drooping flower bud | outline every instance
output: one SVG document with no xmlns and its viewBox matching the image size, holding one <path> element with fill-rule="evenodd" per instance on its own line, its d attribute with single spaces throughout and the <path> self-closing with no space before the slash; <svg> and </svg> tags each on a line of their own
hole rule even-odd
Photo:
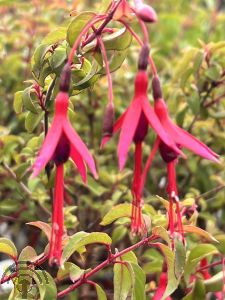
<svg viewBox="0 0 225 300">
<path fill-rule="evenodd" d="M 111 137 L 113 133 L 114 117 L 114 107 L 112 103 L 109 103 L 106 107 L 104 114 L 103 120 L 103 124 L 102 135 L 104 137 Z"/>
<path fill-rule="evenodd" d="M 148 64 L 149 55 L 150 49 L 148 45 L 149 44 L 144 44 L 141 50 L 141 52 L 139 56 L 138 66 L 138 70 L 143 70 L 143 71 L 147 70 Z"/>
<path fill-rule="evenodd" d="M 152 85 L 153 97 L 155 101 L 162 98 L 163 97 L 162 93 L 161 84 L 159 79 L 158 76 L 154 76 L 152 81 Z"/>
<path fill-rule="evenodd" d="M 67 63 L 64 67 L 61 74 L 60 81 L 60 91 L 68 93 L 66 92 L 68 92 L 70 87 L 71 73 L 71 69 L 69 64 Z"/>
<path fill-rule="evenodd" d="M 141 20 L 145 22 L 152 23 L 156 22 L 158 20 L 157 15 L 154 9 L 150 6 L 143 3 L 142 0 L 134 0 L 136 9 L 136 14 Z"/>
</svg>

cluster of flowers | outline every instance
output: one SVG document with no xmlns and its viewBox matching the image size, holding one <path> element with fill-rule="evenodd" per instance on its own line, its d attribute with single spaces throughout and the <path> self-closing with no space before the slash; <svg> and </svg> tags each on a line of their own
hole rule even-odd
<svg viewBox="0 0 225 300">
<path fill-rule="evenodd" d="M 123 171 L 131 142 L 135 145 L 133 182 L 131 188 L 133 196 L 131 222 L 131 231 L 135 234 L 145 234 L 147 230 L 142 216 L 143 192 L 146 176 L 157 150 L 166 164 L 168 177 L 167 190 L 170 204 L 168 212 L 169 219 L 168 228 L 173 239 L 175 232 L 180 233 L 184 243 L 184 236 L 182 226 L 182 215 L 180 211 L 175 168 L 179 156 L 186 158 L 181 148 L 186 148 L 198 155 L 211 161 L 218 162 L 218 155 L 193 136 L 173 123 L 170 118 L 166 104 L 163 98 L 160 82 L 156 71 L 153 72 L 152 85 L 154 108 L 152 108 L 148 99 L 148 89 L 149 75 L 147 69 L 150 61 L 152 67 L 152 59 L 149 53 L 149 46 L 146 38 L 142 43 L 138 64 L 138 69 L 135 80 L 135 90 L 133 99 L 130 105 L 115 123 L 111 80 L 106 53 L 100 35 L 100 29 L 96 29 L 94 33 L 103 55 L 109 83 L 109 103 L 106 108 L 103 124 L 103 138 L 101 144 L 102 148 L 110 138 L 120 130 L 120 136 L 118 146 L 119 169 Z M 67 115 L 68 111 L 69 90 L 71 77 L 71 66 L 76 48 L 81 42 L 82 37 L 92 28 L 93 24 L 111 17 L 124 23 L 129 30 L 129 26 L 124 20 L 135 14 L 144 29 L 144 22 L 155 22 L 157 18 L 156 14 L 150 6 L 146 5 L 140 0 L 135 0 L 135 8 L 131 7 L 126 0 L 121 1 L 113 1 L 109 13 L 103 17 L 98 15 L 84 27 L 75 43 L 61 76 L 59 92 L 55 100 L 55 111 L 51 126 L 49 130 L 33 166 L 33 176 L 37 176 L 46 166 L 51 159 L 55 162 L 56 170 L 52 224 L 49 258 L 50 264 L 55 263 L 60 265 L 62 249 L 62 239 L 64 232 L 63 202 L 64 194 L 64 183 L 63 166 L 71 156 L 85 184 L 87 179 L 86 168 L 86 163 L 95 178 L 97 178 L 97 174 L 94 160 L 87 148 L 71 125 Z M 144 169 L 142 165 L 142 149 L 148 130 L 149 126 L 154 130 L 157 136 Z M 131 33 L 138 39 L 136 34 L 130 29 Z M 89 38 L 83 44 L 88 43 Z"/>
</svg>

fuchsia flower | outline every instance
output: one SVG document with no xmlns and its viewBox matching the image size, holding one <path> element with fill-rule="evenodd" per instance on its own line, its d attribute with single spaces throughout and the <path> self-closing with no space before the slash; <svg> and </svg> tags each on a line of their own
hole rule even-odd
<svg viewBox="0 0 225 300">
<path fill-rule="evenodd" d="M 37 158 L 36 159 L 33 166 L 33 177 L 38 175 L 45 167 L 47 163 L 51 160 L 55 161 L 56 169 L 53 210 L 52 225 L 52 230 L 50 244 L 49 261 L 52 263 L 60 264 L 62 248 L 62 242 L 64 218 L 63 213 L 64 183 L 63 164 L 71 157 L 77 168 L 85 184 L 87 179 L 85 162 L 88 165 L 95 178 L 97 178 L 95 163 L 93 158 L 85 145 L 71 125 L 67 115 L 69 98 L 68 94 L 70 79 L 70 66 L 67 64 L 64 68 L 61 79 L 60 90 L 55 100 L 55 111 L 51 127 L 48 132 Z"/>
<path fill-rule="evenodd" d="M 157 134 L 164 143 L 173 149 L 177 153 L 182 154 L 181 150 L 176 145 L 173 141 L 169 139 L 149 102 L 147 94 L 148 84 L 148 75 L 146 70 L 148 62 L 149 48 L 145 45 L 142 49 L 139 62 L 139 70 L 136 76 L 135 83 L 135 92 L 134 97 L 130 105 L 117 121 L 114 126 L 113 133 L 117 133 L 121 129 L 118 147 L 119 169 L 122 170 L 126 162 L 128 151 L 132 141 L 135 145 L 134 174 L 132 186 L 132 196 L 133 194 L 131 228 L 133 233 L 141 233 L 143 230 L 143 225 L 141 213 L 142 200 L 141 197 L 140 190 L 142 167 L 142 143 L 147 133 L 149 125 L 155 130 Z M 102 147 L 109 140 L 110 136 L 104 136 L 102 140 Z"/>
<path fill-rule="evenodd" d="M 133 140 L 134 141 L 143 140 L 147 132 L 149 124 L 153 128 L 162 141 L 167 145 L 172 148 L 175 152 L 183 155 L 180 149 L 176 145 L 173 140 L 169 139 L 157 116 L 156 115 L 149 102 L 147 94 L 148 82 L 148 75 L 146 71 L 141 70 L 136 74 L 135 85 L 135 94 L 133 99 L 130 105 L 126 110 L 114 124 L 113 133 L 114 134 L 121 130 L 118 148 L 119 167 L 121 171 L 124 168 L 126 161 L 129 148 Z M 103 147 L 110 137 L 108 136 L 103 137 L 101 146 Z"/>
<path fill-rule="evenodd" d="M 159 78 L 154 75 L 152 83 L 154 102 L 154 108 L 155 112 L 159 119 L 165 131 L 168 135 L 170 140 L 174 142 L 180 148 L 186 148 L 198 155 L 202 157 L 215 162 L 219 163 L 218 155 L 203 143 L 193 136 L 186 131 L 174 124 L 171 120 L 169 116 L 167 107 L 165 102 L 163 98 Z M 176 182 L 176 174 L 175 165 L 177 160 L 178 154 L 172 149 L 162 141 L 159 136 L 155 143 L 159 146 L 160 153 L 163 159 L 167 164 L 168 183 L 167 187 L 167 191 L 169 195 L 170 206 L 169 211 L 169 226 L 172 237 L 174 234 L 175 228 L 175 224 L 174 217 L 178 218 L 177 219 L 178 232 L 180 232 L 184 243 L 184 237 L 181 217 L 179 205 L 179 200 Z M 174 202 L 176 206 L 176 216 L 174 216 L 173 206 Z M 150 153 L 151 160 L 153 158 Z"/>
<path fill-rule="evenodd" d="M 174 124 L 171 120 L 169 116 L 167 107 L 165 102 L 163 98 L 162 99 L 162 94 L 159 80 L 157 76 L 154 76 L 152 84 L 153 89 L 154 103 L 154 108 L 155 112 L 159 119 L 164 129 L 168 135 L 171 141 L 173 140 L 176 144 L 183 148 L 183 147 L 188 149 L 198 155 L 202 157 L 215 162 L 219 162 L 217 158 L 220 156 L 214 152 L 208 147 L 203 143 L 183 129 Z"/>
</svg>

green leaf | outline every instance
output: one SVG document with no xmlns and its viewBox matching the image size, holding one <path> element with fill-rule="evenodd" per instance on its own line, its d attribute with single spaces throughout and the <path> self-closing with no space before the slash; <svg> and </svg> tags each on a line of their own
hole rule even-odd
<svg viewBox="0 0 225 300">
<path fill-rule="evenodd" d="M 136 256 L 134 252 L 132 251 L 130 251 L 121 256 L 121 259 L 124 261 L 134 263 L 134 264 L 138 264 L 138 261 Z"/>
<path fill-rule="evenodd" d="M 17 250 L 13 242 L 6 238 L 0 238 L 0 252 L 3 253 L 4 253 L 10 256 L 14 259 L 17 257 Z"/>
<path fill-rule="evenodd" d="M 128 51 L 126 50 L 122 50 L 124 51 L 110 51 L 111 53 L 111 55 L 109 59 L 109 64 L 110 72 L 113 72 L 120 68 L 120 67 L 126 58 L 127 56 Z M 105 68 L 102 68 L 98 73 L 102 75 L 106 75 L 106 72 Z"/>
<path fill-rule="evenodd" d="M 102 286 L 100 286 L 97 284 L 95 284 L 95 286 L 97 294 L 98 300 L 107 300 L 107 299 L 106 295 L 104 291 L 101 287 Z"/>
<path fill-rule="evenodd" d="M 100 225 L 105 226 L 110 224 L 116 220 L 123 217 L 127 217 L 130 218 L 131 216 L 131 208 L 132 210 L 131 204 L 125 203 L 121 204 L 120 204 L 112 208 L 104 217 Z"/>
<path fill-rule="evenodd" d="M 117 263 L 115 263 L 114 266 L 114 300 L 126 300 L 131 289 L 132 285 L 132 279 L 131 274 L 127 266 L 123 264 Z"/>
<path fill-rule="evenodd" d="M 205 75 L 210 79 L 213 81 L 215 81 L 219 80 L 221 75 L 220 76 L 221 72 L 221 67 L 219 65 L 216 65 L 212 66 L 208 69 L 206 70 Z"/>
<path fill-rule="evenodd" d="M 74 42 L 75 42 L 79 35 L 81 31 L 85 26 L 95 15 L 95 13 L 91 12 L 82 12 L 75 17 L 70 24 L 67 31 L 67 40 L 71 48 L 72 47 L 73 47 Z"/>
<path fill-rule="evenodd" d="M 22 97 L 24 107 L 29 111 L 35 114 L 39 113 L 38 112 L 37 108 L 38 104 L 38 103 L 37 99 L 33 99 L 32 97 L 32 93 L 34 94 L 32 87 L 30 87 L 26 88 L 23 92 Z"/>
<path fill-rule="evenodd" d="M 50 56 L 49 60 L 49 64 L 52 70 L 52 71 L 58 75 L 60 75 L 61 72 L 67 58 L 67 55 L 65 47 L 61 46 L 59 46 L 59 47 L 55 49 L 54 53 Z"/>
<path fill-rule="evenodd" d="M 20 261 L 33 261 L 35 257 L 36 259 L 37 255 L 37 254 L 34 248 L 30 246 L 28 246 L 24 248 L 21 252 L 18 259 Z"/>
<path fill-rule="evenodd" d="M 186 251 L 185 247 L 180 239 L 176 238 L 175 241 L 174 246 L 175 244 L 175 272 L 176 278 L 180 279 L 183 274 L 186 260 Z"/>
<path fill-rule="evenodd" d="M 195 56 L 193 62 L 193 69 L 194 73 L 198 73 L 204 59 L 205 54 L 203 50 L 198 50 L 198 51 Z"/>
<path fill-rule="evenodd" d="M 14 201 L 16 200 L 10 199 L 6 199 L 2 201 L 0 201 L 0 208 L 1 214 L 8 214 L 14 212 L 18 209 L 18 202 Z"/>
<path fill-rule="evenodd" d="M 190 108 L 193 113 L 193 114 L 197 114 L 199 112 L 200 108 L 200 97 L 198 92 L 196 91 L 192 91 L 191 96 L 186 100 L 188 100 L 188 104 Z"/>
<path fill-rule="evenodd" d="M 175 271 L 175 255 L 173 251 L 167 246 L 163 244 L 159 243 L 155 243 L 155 245 L 159 247 L 159 248 L 162 252 L 165 258 L 167 265 L 167 269 L 168 281 L 166 289 L 162 298 L 162 300 L 164 300 L 169 296 L 177 289 L 179 282 L 180 281 L 176 278 Z"/>
<path fill-rule="evenodd" d="M 205 300 L 206 298 L 206 292 L 204 283 L 202 279 L 199 278 L 198 277 L 194 283 L 194 287 L 191 292 L 182 299 L 183 300 L 197 300 L 195 299 L 201 300 Z"/>
<path fill-rule="evenodd" d="M 22 94 L 23 96 L 23 91 L 19 91 L 15 93 L 14 97 L 13 108 L 14 106 L 14 111 L 18 114 L 22 113 L 23 105 L 23 101 Z"/>
<path fill-rule="evenodd" d="M 65 262 L 63 266 L 58 270 L 57 276 L 57 280 L 61 281 L 62 280 L 66 278 L 66 277 L 70 277 L 71 281 L 73 282 L 77 281 L 84 273 L 86 271 L 82 269 L 76 265 L 70 262 Z"/>
<path fill-rule="evenodd" d="M 191 274 L 194 270 L 195 268 L 202 259 L 208 256 L 218 253 L 218 252 L 217 248 L 213 245 L 209 244 L 200 244 L 193 248 L 190 253 L 184 270 L 184 276 L 185 280 L 188 284 L 189 280 L 189 278 Z"/>
<path fill-rule="evenodd" d="M 132 298 L 130 298 L 134 300 L 138 300 L 140 299 L 145 300 L 146 298 L 145 289 L 146 277 L 144 272 L 140 266 L 136 264 L 132 263 L 131 266 L 132 266 L 135 278 L 135 281 L 134 286 L 132 292 Z"/>
<path fill-rule="evenodd" d="M 87 245 L 96 243 L 99 244 L 103 244 L 110 245 L 112 242 L 111 238 L 105 233 L 97 232 L 88 233 L 84 232 L 79 232 L 79 236 L 78 233 L 73 236 L 71 236 L 63 251 L 62 257 L 62 261 L 64 262 L 76 251 L 77 251 Z"/>
<path fill-rule="evenodd" d="M 66 27 L 58 27 L 58 28 L 54 30 L 47 34 L 43 40 L 42 39 L 42 44 L 45 45 L 50 45 L 55 44 L 66 39 L 67 29 Z"/>
<path fill-rule="evenodd" d="M 206 292 L 214 292 L 221 291 L 223 287 L 224 281 L 224 276 L 223 271 L 221 271 L 209 279 L 205 280 L 204 283 L 206 290 Z"/>
<path fill-rule="evenodd" d="M 43 66 L 45 62 L 45 58 L 46 54 L 50 48 L 49 45 L 45 45 L 41 44 L 41 45 L 37 47 L 32 58 L 32 69 L 35 74 L 37 74 L 37 77 L 41 76 L 40 75 L 40 71 Z"/>
<path fill-rule="evenodd" d="M 166 241 L 169 246 L 171 245 L 169 244 L 171 244 L 169 235 L 167 231 L 164 227 L 161 226 L 157 226 L 152 229 L 152 234 L 154 235 L 158 235 L 160 237 L 165 241 Z"/>
<path fill-rule="evenodd" d="M 43 270 L 35 270 L 35 271 L 31 273 L 32 277 L 36 283 L 38 287 L 40 294 L 40 300 L 52 300 L 57 298 L 57 290 L 56 285 L 54 280 L 51 276 L 50 274 Z"/>
<path fill-rule="evenodd" d="M 123 239 L 127 232 L 127 228 L 123 225 L 121 225 L 117 226 L 113 231 L 112 236 L 113 243 L 116 243 Z"/>
<path fill-rule="evenodd" d="M 28 112 L 27 116 L 26 114 L 25 122 L 25 126 L 26 130 L 30 133 L 32 133 L 34 130 L 38 125 L 42 119 L 43 117 L 44 112 L 43 112 L 40 114 L 35 114 L 31 112 Z"/>
<path fill-rule="evenodd" d="M 132 41 L 132 36 L 130 32 L 125 28 L 121 28 L 123 29 L 115 29 L 115 32 L 111 34 L 103 36 L 102 38 L 106 50 L 114 50 L 121 51 L 127 49 L 130 45 Z M 95 40 L 83 48 L 84 51 L 87 52 L 91 51 L 96 50 L 96 40 Z"/>
<path fill-rule="evenodd" d="M 85 185 L 86 188 L 90 190 L 93 194 L 99 197 L 103 195 L 107 190 L 107 189 L 99 184 L 100 183 L 95 181 L 97 180 L 95 180 L 91 177 L 89 178 L 88 179 L 88 185 Z"/>
</svg>

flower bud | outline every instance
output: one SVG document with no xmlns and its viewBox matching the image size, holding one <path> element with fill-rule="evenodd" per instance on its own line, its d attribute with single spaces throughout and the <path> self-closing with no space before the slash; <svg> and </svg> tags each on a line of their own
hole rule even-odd
<svg viewBox="0 0 225 300">
<path fill-rule="evenodd" d="M 109 103 L 106 107 L 104 114 L 103 120 L 103 124 L 102 135 L 104 137 L 109 136 L 107 137 L 111 137 L 113 133 L 114 117 L 114 108 L 113 104 Z"/>
<path fill-rule="evenodd" d="M 143 3 L 141 0 L 136 0 L 135 2 L 136 10 L 136 14 L 141 20 L 145 22 L 152 23 L 156 22 L 158 20 L 157 15 L 155 11 L 151 6 L 144 4 Z"/>
<path fill-rule="evenodd" d="M 67 63 L 64 67 L 62 71 L 62 73 L 60 79 L 60 91 L 68 93 L 66 92 L 68 92 L 70 87 L 71 73 L 71 69 L 69 64 Z"/>
<path fill-rule="evenodd" d="M 139 57 L 138 66 L 138 70 L 144 70 L 144 71 L 146 70 L 148 65 L 148 61 L 150 49 L 148 45 L 146 44 L 144 44 L 141 50 L 140 56 Z"/>
<path fill-rule="evenodd" d="M 162 98 L 162 93 L 161 84 L 159 79 L 158 76 L 154 76 L 152 81 L 152 85 L 153 97 L 155 101 Z"/>
</svg>

